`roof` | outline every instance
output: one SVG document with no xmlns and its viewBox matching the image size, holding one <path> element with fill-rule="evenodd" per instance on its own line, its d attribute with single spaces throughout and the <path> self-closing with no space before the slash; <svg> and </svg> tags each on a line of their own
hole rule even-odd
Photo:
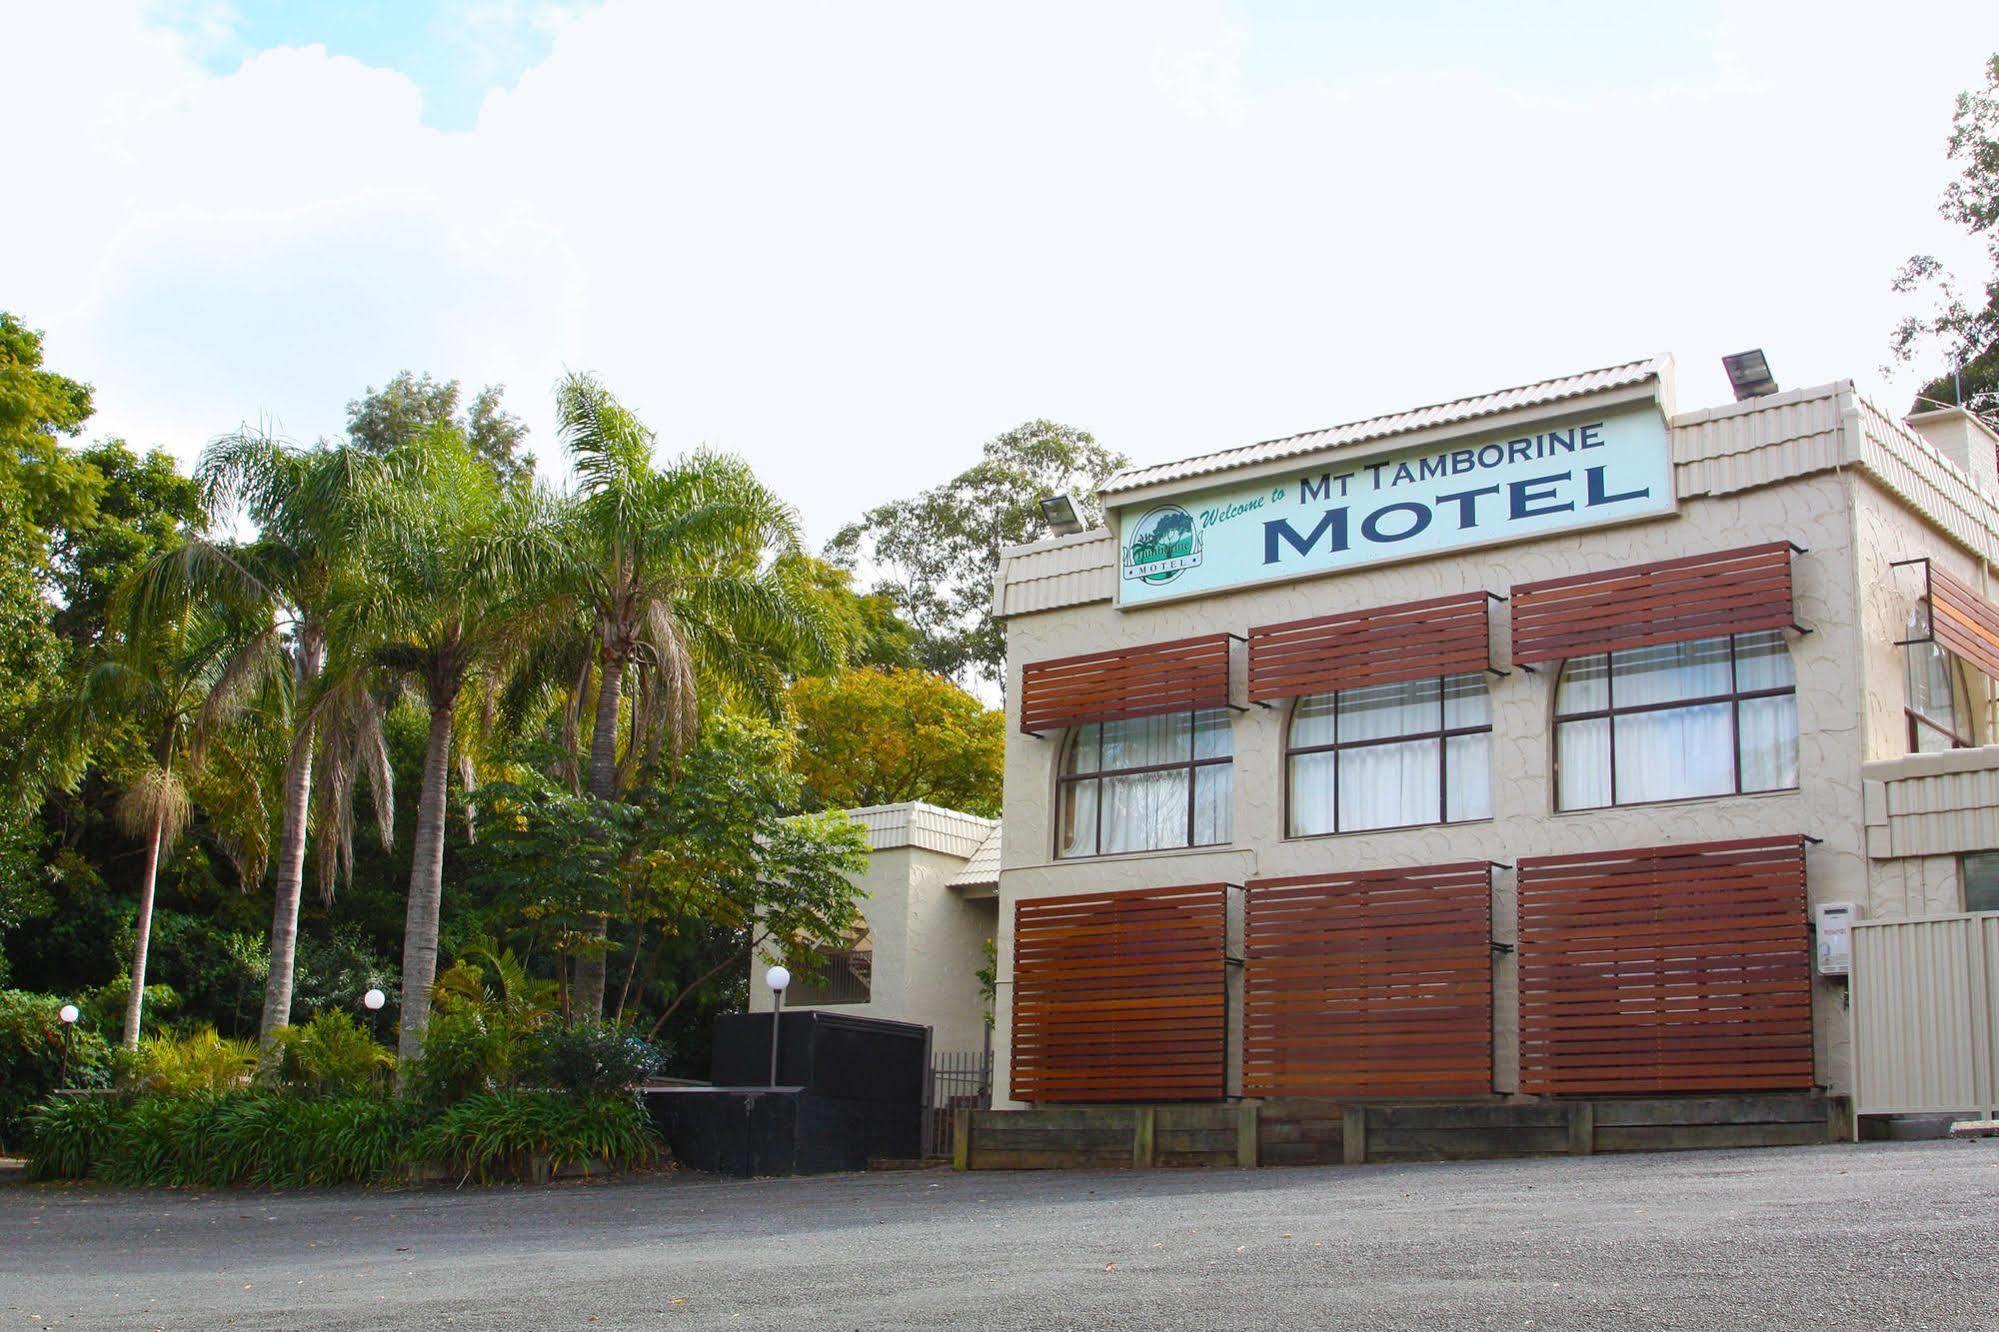
<svg viewBox="0 0 1999 1332">
<path fill-rule="evenodd" d="M 1100 496 L 1108 497 L 1146 487 L 1324 451 L 1335 448 L 1463 422 L 1642 384 L 1662 377 L 1668 358 L 1659 356 L 1371 418 L 1301 434 L 1227 449 L 1178 461 L 1124 470 L 1111 477 L 1099 490 Z"/>
<path fill-rule="evenodd" d="M 996 886 L 1000 870 L 1001 828 L 996 821 L 987 836 L 961 871 L 949 881 L 949 887 L 960 888 Z"/>
<path fill-rule="evenodd" d="M 847 817 L 867 828 L 871 852 L 914 847 L 970 860 L 997 828 L 999 821 L 920 802 L 902 803 L 845 810 Z"/>
</svg>

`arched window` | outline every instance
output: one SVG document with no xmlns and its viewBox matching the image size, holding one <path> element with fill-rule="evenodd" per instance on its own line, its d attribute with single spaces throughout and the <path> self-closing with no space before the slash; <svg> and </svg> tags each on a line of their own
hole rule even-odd
<svg viewBox="0 0 1999 1332">
<path fill-rule="evenodd" d="M 1085 725 L 1074 729 L 1068 739 L 1058 783 L 1058 856 L 1077 857 L 1227 843 L 1232 837 L 1232 738 L 1229 713 L 1224 708 Z"/>
<path fill-rule="evenodd" d="M 1625 650 L 1571 659 L 1564 664 L 1556 691 L 1557 807 L 1576 810 L 1705 796 L 1795 788 L 1798 783 L 1798 738 L 1795 677 L 1782 631 L 1771 630 Z"/>
<path fill-rule="evenodd" d="M 1301 697 L 1293 707 L 1287 745 L 1287 831 L 1293 837 L 1485 819 L 1491 817 L 1491 704 L 1485 676 L 1473 672 Z"/>
<path fill-rule="evenodd" d="M 1954 656 L 1933 639 L 1927 604 L 1919 603 L 1911 612 L 1905 649 L 1905 712 L 1910 752 L 1934 752 L 1971 746 L 1971 712 L 1961 670 Z"/>
</svg>

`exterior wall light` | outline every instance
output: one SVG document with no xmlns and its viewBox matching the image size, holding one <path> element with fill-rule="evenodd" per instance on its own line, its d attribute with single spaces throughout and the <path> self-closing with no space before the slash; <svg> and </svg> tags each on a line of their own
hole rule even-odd
<svg viewBox="0 0 1999 1332">
<path fill-rule="evenodd" d="M 1078 534 L 1083 531 L 1084 527 L 1072 496 L 1065 493 L 1042 498 L 1039 502 L 1041 514 L 1052 535 L 1059 536 Z"/>
<path fill-rule="evenodd" d="M 1722 361 L 1737 401 L 1777 393 L 1778 388 L 1764 352 L 1760 348 L 1722 357 Z"/>
</svg>

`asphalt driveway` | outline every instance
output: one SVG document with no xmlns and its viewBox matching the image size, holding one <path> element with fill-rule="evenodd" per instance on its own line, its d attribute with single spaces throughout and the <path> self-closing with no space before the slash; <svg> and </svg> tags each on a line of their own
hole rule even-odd
<svg viewBox="0 0 1999 1332">
<path fill-rule="evenodd" d="M 1999 1317 L 1999 1142 L 1944 1142 L 1429 1165 L 1248 1171 L 958 1175 L 941 1171 L 744 1182 L 689 1176 L 528 1189 L 167 1194 L 14 1183 L 0 1187 L 0 1330 L 41 1326 L 133 1328 L 629 1327 L 860 1328 L 1649 1328 L 1974 1328 Z"/>
</svg>

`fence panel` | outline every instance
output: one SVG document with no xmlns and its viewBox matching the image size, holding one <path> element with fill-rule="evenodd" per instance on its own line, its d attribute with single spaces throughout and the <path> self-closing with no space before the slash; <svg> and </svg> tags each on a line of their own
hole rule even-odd
<svg viewBox="0 0 1999 1332">
<path fill-rule="evenodd" d="M 1853 933 L 1852 996 L 1857 1114 L 1999 1112 L 1999 914 L 1983 913 L 1920 920 L 1856 922 Z"/>
</svg>

